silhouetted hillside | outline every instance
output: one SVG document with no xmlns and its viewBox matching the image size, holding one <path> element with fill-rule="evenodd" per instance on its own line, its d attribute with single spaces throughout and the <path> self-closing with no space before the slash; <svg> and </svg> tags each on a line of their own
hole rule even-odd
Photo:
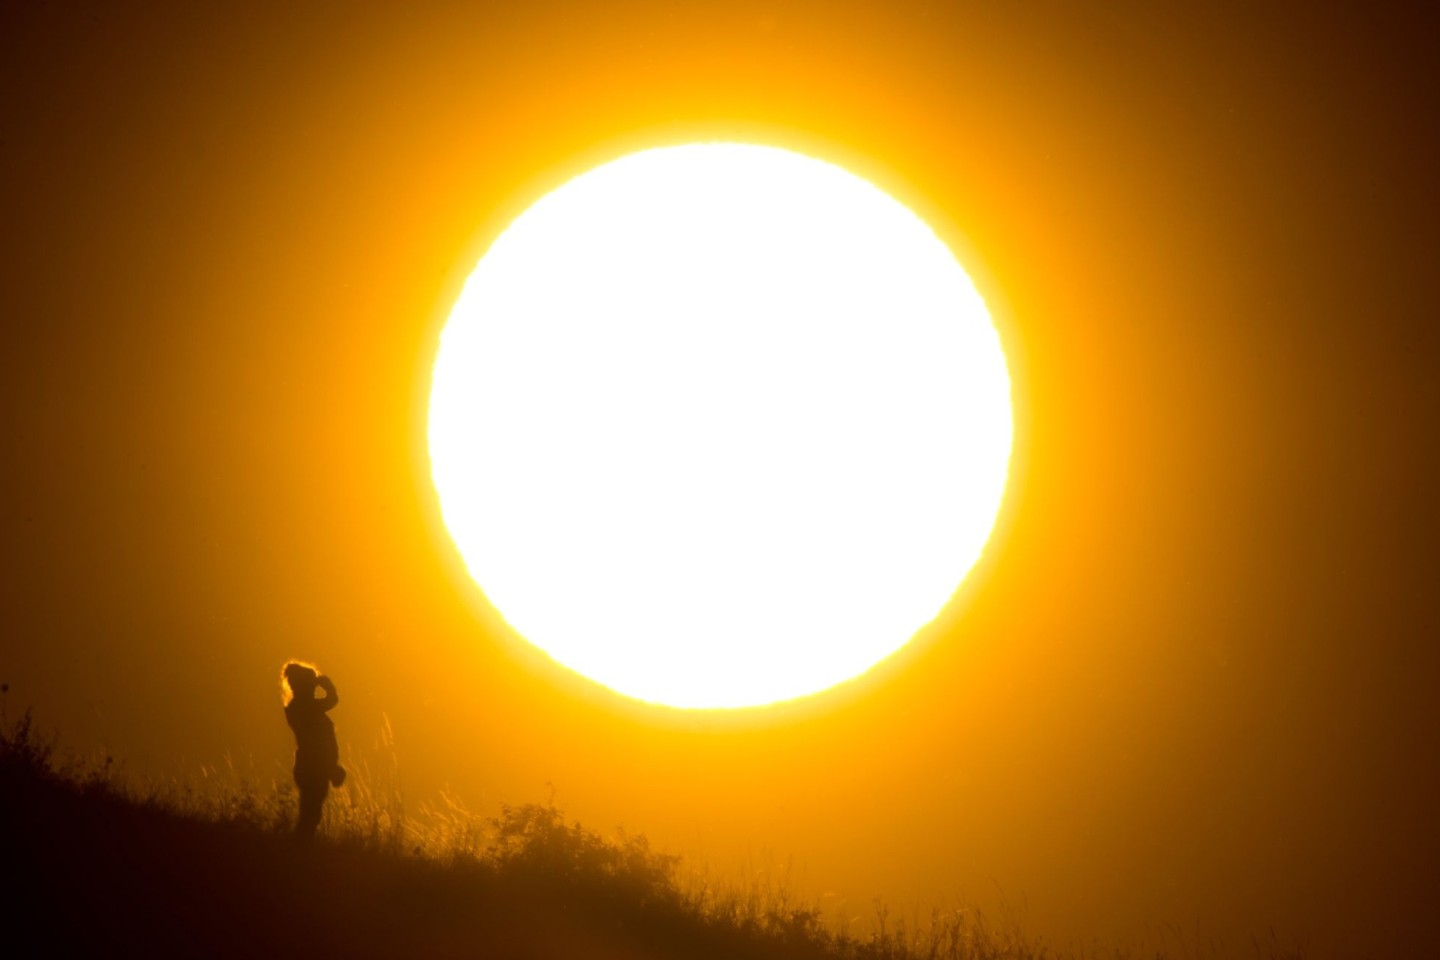
<svg viewBox="0 0 1440 960">
<path fill-rule="evenodd" d="M 1058 955 L 1011 932 L 996 932 L 971 913 L 942 921 L 923 933 L 903 929 L 861 939 L 829 932 L 815 910 L 795 906 L 783 897 L 727 896 L 679 883 L 675 858 L 652 852 L 642 836 L 610 841 L 566 820 L 552 804 L 504 807 L 499 818 L 460 824 L 439 846 L 412 843 L 405 831 L 354 816 L 332 837 L 304 842 L 288 833 L 284 804 L 244 793 L 190 802 L 134 796 L 108 774 L 108 765 L 68 769 L 53 761 L 48 744 L 34 735 L 28 716 L 0 734 L 0 864 L 5 873 L 3 954 L 7 956 L 285 957 L 726 958 L 738 957 L 852 960 L 1035 960 Z"/>
</svg>

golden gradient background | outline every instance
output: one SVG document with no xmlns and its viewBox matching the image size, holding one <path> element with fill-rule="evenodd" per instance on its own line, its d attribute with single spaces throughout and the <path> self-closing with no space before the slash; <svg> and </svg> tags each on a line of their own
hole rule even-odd
<svg viewBox="0 0 1440 960">
<path fill-rule="evenodd" d="M 283 779 L 290 747 L 272 678 L 285 656 L 312 657 L 338 680 L 341 747 L 369 757 L 388 717 L 408 802 L 448 787 L 477 808 L 549 795 L 587 824 L 625 826 L 726 872 L 793 865 L 798 886 L 867 918 L 877 893 L 903 912 L 956 898 L 1024 905 L 1029 927 L 1054 941 L 1137 940 L 1171 923 L 1242 950 L 1268 927 L 1309 940 L 1311 957 L 1420 954 L 1438 938 L 1428 914 L 1437 854 L 1437 484 L 1436 95 L 1422 27 L 1393 10 L 1336 15 L 1126 4 L 735 3 L 626 4 L 9 5 L 0 16 L 0 373 L 3 379 L 0 661 L 11 716 L 28 704 L 76 750 L 107 746 L 136 771 L 190 775 L 225 758 Z M 478 599 L 440 526 L 423 451 L 427 374 L 443 318 L 488 238 L 548 187 L 628 149 L 710 136 L 771 141 L 837 160 L 907 203 L 952 243 L 995 313 L 1016 385 L 1017 438 L 1011 490 L 989 550 L 947 618 L 872 674 L 823 697 L 736 716 L 675 713 L 620 700 L 508 640 Z"/>
</svg>

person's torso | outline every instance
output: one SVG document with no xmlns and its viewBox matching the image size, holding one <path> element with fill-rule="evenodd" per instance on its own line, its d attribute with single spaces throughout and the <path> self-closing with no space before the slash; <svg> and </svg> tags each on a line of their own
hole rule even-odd
<svg viewBox="0 0 1440 960">
<path fill-rule="evenodd" d="M 286 719 L 295 735 L 297 750 L 297 762 L 334 763 L 338 758 L 338 750 L 333 723 L 323 711 L 318 709 L 307 710 L 293 702 L 285 708 Z"/>
</svg>

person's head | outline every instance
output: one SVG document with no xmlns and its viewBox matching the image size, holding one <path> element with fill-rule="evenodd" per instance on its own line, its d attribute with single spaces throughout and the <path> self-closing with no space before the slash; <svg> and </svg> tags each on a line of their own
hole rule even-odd
<svg viewBox="0 0 1440 960">
<path fill-rule="evenodd" d="M 289 660 L 282 667 L 280 682 L 283 703 L 287 705 L 296 697 L 313 697 L 319 670 L 316 665 L 298 660 Z"/>
</svg>

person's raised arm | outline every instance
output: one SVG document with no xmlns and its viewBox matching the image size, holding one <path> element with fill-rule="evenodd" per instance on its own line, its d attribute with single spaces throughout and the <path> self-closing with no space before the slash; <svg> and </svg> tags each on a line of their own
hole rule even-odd
<svg viewBox="0 0 1440 960">
<path fill-rule="evenodd" d="M 322 711 L 329 711 L 338 705 L 338 698 L 333 681 L 328 676 L 322 675 L 317 677 L 316 684 L 327 695 L 316 702 Z"/>
</svg>

